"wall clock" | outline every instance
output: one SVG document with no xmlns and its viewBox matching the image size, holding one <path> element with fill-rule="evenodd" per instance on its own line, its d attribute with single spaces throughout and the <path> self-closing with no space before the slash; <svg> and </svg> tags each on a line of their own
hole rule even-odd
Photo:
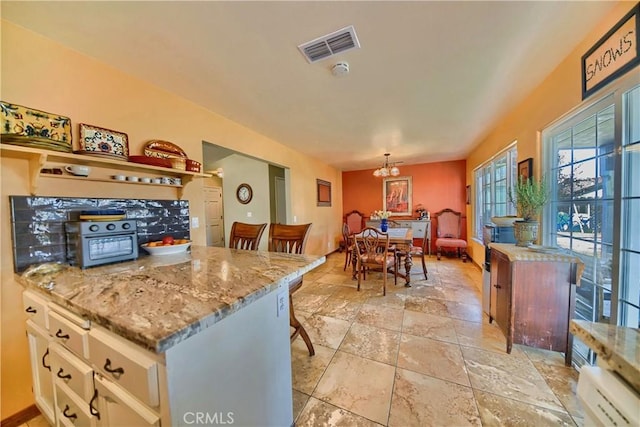
<svg viewBox="0 0 640 427">
<path fill-rule="evenodd" d="M 252 199 L 253 194 L 252 189 L 250 185 L 245 183 L 243 183 L 238 186 L 236 194 L 237 198 L 240 203 L 245 204 L 249 203 Z"/>
</svg>

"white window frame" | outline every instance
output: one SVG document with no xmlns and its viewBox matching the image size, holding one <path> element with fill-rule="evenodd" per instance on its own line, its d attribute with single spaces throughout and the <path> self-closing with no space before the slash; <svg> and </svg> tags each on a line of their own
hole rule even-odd
<svg viewBox="0 0 640 427">
<path fill-rule="evenodd" d="M 476 189 L 475 196 L 475 201 L 473 209 L 474 223 L 474 229 L 473 234 L 475 239 L 482 240 L 484 224 L 491 224 L 491 216 L 508 215 L 516 215 L 516 208 L 508 199 L 508 189 L 511 188 L 517 178 L 517 141 L 514 141 L 502 150 L 489 159 L 478 166 L 474 170 L 474 181 Z M 501 161 L 506 161 L 506 172 L 504 177 L 497 178 L 496 174 L 498 166 Z M 506 209 L 502 212 L 498 213 L 496 207 L 499 205 L 504 205 Z M 497 187 L 498 182 L 504 182 L 504 186 Z M 504 187 L 504 191 L 499 190 Z"/>
</svg>

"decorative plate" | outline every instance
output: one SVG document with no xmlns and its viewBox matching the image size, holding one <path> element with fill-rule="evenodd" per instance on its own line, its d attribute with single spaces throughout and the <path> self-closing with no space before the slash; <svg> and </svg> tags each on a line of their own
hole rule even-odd
<svg viewBox="0 0 640 427">
<path fill-rule="evenodd" d="M 79 142 L 80 148 L 76 153 L 81 154 L 97 156 L 105 156 L 122 160 L 127 161 L 129 152 L 128 141 L 127 134 L 80 123 L 80 138 Z"/>
<path fill-rule="evenodd" d="M 0 101 L 0 114 L 2 118 L 2 126 L 0 130 L 3 143 L 68 152 L 72 152 L 71 122 L 69 118 L 18 105 Z"/>
</svg>

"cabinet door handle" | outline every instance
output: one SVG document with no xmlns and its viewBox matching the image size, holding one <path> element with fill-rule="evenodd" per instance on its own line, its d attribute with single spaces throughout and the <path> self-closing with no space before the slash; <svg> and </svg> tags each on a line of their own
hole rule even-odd
<svg viewBox="0 0 640 427">
<path fill-rule="evenodd" d="M 71 414 L 69 414 L 66 412 L 70 410 L 70 409 L 69 405 L 65 405 L 65 407 L 63 411 L 63 415 L 67 418 L 73 420 L 77 419 L 77 415 L 75 413 Z"/>
<path fill-rule="evenodd" d="M 98 392 L 97 389 L 94 389 L 94 394 L 89 403 L 89 407 L 91 415 L 95 416 L 99 421 L 100 419 L 100 414 L 98 410 L 94 408 L 93 404 L 95 400 L 96 400 L 98 396 Z"/>
<path fill-rule="evenodd" d="M 63 368 L 59 368 L 59 370 L 57 373 L 57 377 L 62 379 L 66 379 L 70 380 L 72 378 L 71 374 L 61 375 L 64 373 Z"/>
<path fill-rule="evenodd" d="M 43 355 L 41 360 L 43 367 L 51 371 L 51 369 L 50 365 L 47 365 L 46 361 L 45 363 L 45 358 L 49 355 L 49 351 L 48 347 L 46 351 Z"/>
<path fill-rule="evenodd" d="M 59 328 L 55 335 L 58 338 L 65 339 L 69 339 L 70 337 L 70 335 L 68 334 L 63 334 L 63 331 L 60 329 Z"/>
<path fill-rule="evenodd" d="M 493 286 L 498 289 L 499 289 L 503 288 L 501 286 L 496 284 L 496 285 Z"/>
<path fill-rule="evenodd" d="M 122 367 L 116 368 L 111 368 L 111 362 L 109 358 L 107 358 L 104 367 L 105 371 L 106 371 L 113 374 L 117 374 L 121 375 L 124 374 L 124 370 Z"/>
<path fill-rule="evenodd" d="M 33 314 L 37 313 L 37 310 L 34 308 L 30 306 L 28 307 L 27 307 L 25 311 L 28 313 L 32 313 Z"/>
</svg>

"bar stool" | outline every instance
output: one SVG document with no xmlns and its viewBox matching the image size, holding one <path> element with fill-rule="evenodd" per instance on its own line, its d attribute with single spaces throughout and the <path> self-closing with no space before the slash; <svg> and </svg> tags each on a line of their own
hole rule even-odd
<svg viewBox="0 0 640 427">
<path fill-rule="evenodd" d="M 293 225 L 277 224 L 271 223 L 269 231 L 269 239 L 268 250 L 272 252 L 282 252 L 296 254 L 303 254 L 311 224 Z M 303 280 L 302 276 L 289 283 L 289 303 L 290 325 L 294 330 L 290 337 L 292 343 L 299 334 L 302 337 L 308 349 L 310 356 L 314 355 L 315 351 L 308 335 L 305 329 L 295 316 L 292 294 L 302 287 Z"/>
</svg>

